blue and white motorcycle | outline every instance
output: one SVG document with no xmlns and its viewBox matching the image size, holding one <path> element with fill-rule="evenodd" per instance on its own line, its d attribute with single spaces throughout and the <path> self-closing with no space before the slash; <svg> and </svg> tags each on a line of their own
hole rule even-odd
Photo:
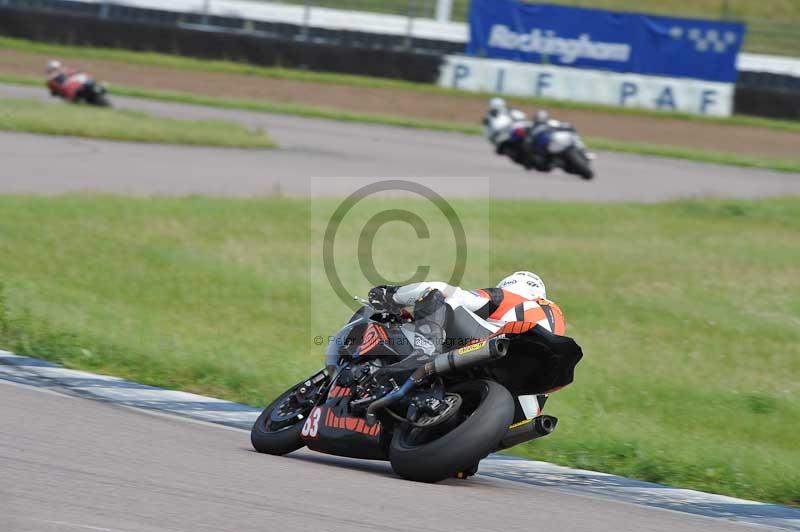
<svg viewBox="0 0 800 532">
<path fill-rule="evenodd" d="M 520 112 L 514 111 L 518 114 L 510 113 L 484 119 L 487 138 L 495 147 L 498 154 L 507 156 L 517 163 L 529 170 L 548 172 L 555 168 L 560 168 L 568 173 L 578 175 L 587 181 L 594 177 L 592 162 L 595 156 L 587 150 L 586 145 L 571 124 L 551 119 L 538 122 L 523 119 Z"/>
</svg>

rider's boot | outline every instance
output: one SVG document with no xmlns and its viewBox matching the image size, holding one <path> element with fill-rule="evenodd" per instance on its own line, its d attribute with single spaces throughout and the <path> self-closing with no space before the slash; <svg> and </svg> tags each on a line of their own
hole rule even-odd
<svg viewBox="0 0 800 532">
<path fill-rule="evenodd" d="M 442 352 L 446 336 L 445 329 L 448 308 L 443 295 L 439 290 L 431 289 L 418 298 L 413 309 L 415 331 L 414 338 L 414 348 L 411 354 L 397 363 L 382 368 L 376 376 L 391 375 L 399 385 L 403 383 L 414 370 L 423 365 L 436 355 Z"/>
</svg>

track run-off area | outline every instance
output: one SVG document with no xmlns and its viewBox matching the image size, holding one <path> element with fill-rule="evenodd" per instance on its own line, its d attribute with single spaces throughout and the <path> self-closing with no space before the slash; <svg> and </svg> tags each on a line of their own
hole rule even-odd
<svg viewBox="0 0 800 532">
<path fill-rule="evenodd" d="M 314 194 L 337 196 L 353 190 L 347 178 L 406 178 L 452 191 L 452 197 L 470 197 L 484 194 L 461 185 L 459 178 L 486 178 L 493 198 L 531 198 L 588 201 L 636 201 L 651 202 L 690 197 L 750 198 L 800 194 L 800 175 L 601 151 L 596 162 L 597 178 L 589 183 L 556 170 L 549 174 L 527 172 L 495 154 L 485 139 L 480 136 L 324 120 L 111 96 L 116 107 L 173 118 L 231 120 L 253 128 L 263 127 L 281 146 L 275 150 L 242 150 L 132 143 L 0 132 L 0 155 L 4 163 L 0 169 L 0 193 L 56 194 L 82 191 L 142 195 L 162 194 L 179 195 L 198 194 L 240 196 L 283 194 L 302 197 L 311 193 L 310 181 L 314 179 Z M 0 97 L 38 98 L 56 105 L 67 105 L 46 95 L 43 89 L 1 84 Z"/>
</svg>

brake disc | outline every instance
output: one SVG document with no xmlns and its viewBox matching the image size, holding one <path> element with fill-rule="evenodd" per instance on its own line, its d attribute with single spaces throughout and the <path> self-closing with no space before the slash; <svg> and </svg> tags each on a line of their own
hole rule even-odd
<svg viewBox="0 0 800 532">
<path fill-rule="evenodd" d="M 416 428 L 431 428 L 447 421 L 459 412 L 462 402 L 461 395 L 449 393 L 451 394 L 446 394 L 443 401 L 446 405 L 444 410 L 434 416 L 422 415 L 415 421 L 409 423 Z"/>
</svg>

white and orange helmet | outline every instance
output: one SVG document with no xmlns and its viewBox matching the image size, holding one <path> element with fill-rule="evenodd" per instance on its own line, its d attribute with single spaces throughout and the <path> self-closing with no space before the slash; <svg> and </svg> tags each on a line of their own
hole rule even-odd
<svg viewBox="0 0 800 532">
<path fill-rule="evenodd" d="M 498 283 L 497 287 L 508 291 L 529 299 L 546 299 L 546 288 L 544 283 L 538 275 L 528 271 L 517 271 L 506 277 Z"/>
</svg>

